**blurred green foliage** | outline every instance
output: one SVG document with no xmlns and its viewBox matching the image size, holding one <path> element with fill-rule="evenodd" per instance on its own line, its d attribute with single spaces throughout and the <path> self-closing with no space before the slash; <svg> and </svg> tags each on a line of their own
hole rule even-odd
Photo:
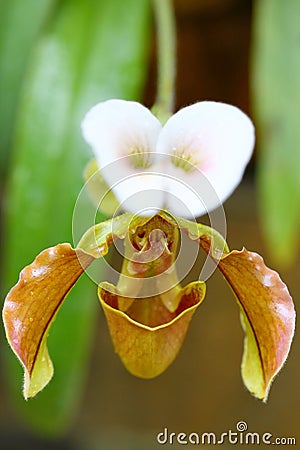
<svg viewBox="0 0 300 450">
<path fill-rule="evenodd" d="M 252 71 L 253 105 L 258 133 L 257 176 L 258 182 L 258 195 L 260 210 L 260 217 L 266 242 L 270 250 L 271 255 L 278 265 L 284 266 L 293 263 L 299 251 L 300 197 L 300 127 L 299 123 L 300 111 L 300 2 L 296 0 L 283 1 L 279 0 L 256 0 L 255 5 L 253 23 Z"/>
<path fill-rule="evenodd" d="M 0 6 L 1 16 L 0 39 L 0 91 L 1 95 L 0 110 L 0 122 L 1 126 L 0 143 L 0 178 L 4 177 L 7 163 L 7 159 L 13 136 L 13 129 L 17 106 L 23 79 L 26 69 L 30 50 L 39 33 L 54 9 L 57 0 L 43 0 L 38 2 L 35 0 L 27 0 L 26 2 L 18 0 L 12 0 L 8 2 L 5 0 L 0 0 Z"/>
<path fill-rule="evenodd" d="M 114 97 L 134 99 L 140 96 L 146 78 L 151 17 L 149 0 L 72 0 L 14 0 L 1 3 L 5 25 L 1 30 L 1 104 L 0 123 L 2 176 L 8 173 L 5 192 L 2 284 L 3 294 L 17 281 L 18 272 L 45 248 L 64 241 L 72 242 L 72 215 L 77 196 L 83 184 L 83 170 L 92 154 L 80 136 L 80 123 L 86 111 L 94 104 L 104 99 Z M 7 348 L 7 376 L 11 397 L 26 421 L 39 431 L 54 435 L 64 431 L 76 412 L 83 387 L 97 314 L 96 286 L 86 277 L 74 288 L 59 314 L 49 338 L 49 351 L 54 363 L 55 375 L 49 386 L 36 398 L 26 403 L 21 396 L 21 367 Z"/>
</svg>

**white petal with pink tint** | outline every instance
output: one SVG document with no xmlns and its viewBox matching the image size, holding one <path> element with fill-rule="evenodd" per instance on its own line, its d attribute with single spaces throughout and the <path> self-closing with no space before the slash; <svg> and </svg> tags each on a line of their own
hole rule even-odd
<svg viewBox="0 0 300 450">
<path fill-rule="evenodd" d="M 161 166 L 159 159 L 156 163 L 152 164 L 151 169 L 145 170 L 136 170 L 131 173 L 124 169 L 128 164 L 127 157 L 117 160 L 103 168 L 101 173 L 119 201 L 121 209 L 133 213 L 143 216 L 150 216 L 159 212 L 163 207 L 165 203 L 165 193 L 163 185 L 164 179 L 164 174 L 162 173 Z"/>
<path fill-rule="evenodd" d="M 162 126 L 158 120 L 147 108 L 136 102 L 112 99 L 97 104 L 87 113 L 82 123 L 83 136 L 93 149 L 98 165 L 104 178 L 124 208 L 132 212 L 137 212 L 142 209 L 145 211 L 149 208 L 163 208 L 163 194 L 154 175 L 146 174 L 150 171 L 157 170 L 156 151 L 156 143 Z M 144 192 L 144 200 L 142 200 L 141 192 Z"/>
<path fill-rule="evenodd" d="M 156 150 L 169 156 L 165 166 L 165 173 L 169 174 L 191 187 L 191 194 L 181 197 L 185 194 L 172 183 L 166 189 L 173 194 L 173 200 L 176 195 L 190 207 L 191 215 L 198 216 L 204 213 L 204 209 L 211 211 L 224 202 L 240 182 L 253 150 L 255 138 L 253 125 L 250 119 L 240 110 L 233 106 L 222 103 L 212 102 L 200 102 L 191 106 L 184 108 L 172 116 L 167 122 L 160 133 Z M 180 210 L 174 201 L 170 200 L 167 205 L 173 213 L 180 215 Z M 200 197 L 197 203 L 196 196 Z"/>
<path fill-rule="evenodd" d="M 176 215 L 184 217 L 198 217 L 220 206 L 239 184 L 252 153 L 254 145 L 254 128 L 252 122 L 241 110 L 228 104 L 206 101 L 184 108 L 172 116 L 163 127 L 151 112 L 139 103 L 122 100 L 110 100 L 98 104 L 87 113 L 82 124 L 83 136 L 92 147 L 104 178 L 122 205 L 123 209 L 142 215 L 148 215 L 164 207 Z"/>
<path fill-rule="evenodd" d="M 104 167 L 117 159 L 139 153 L 142 154 L 155 152 L 158 136 L 162 126 L 156 117 L 145 107 L 139 103 L 131 101 L 112 99 L 97 104 L 87 113 L 82 122 L 82 127 L 83 137 L 91 146 L 94 152 L 100 168 Z M 152 162 L 150 159 L 146 165 L 149 166 Z M 135 169 L 134 164 L 131 165 Z"/>
</svg>

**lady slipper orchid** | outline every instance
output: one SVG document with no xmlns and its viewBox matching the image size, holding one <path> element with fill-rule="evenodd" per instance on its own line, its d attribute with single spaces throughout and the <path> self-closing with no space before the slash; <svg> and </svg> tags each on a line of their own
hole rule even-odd
<svg viewBox="0 0 300 450">
<path fill-rule="evenodd" d="M 223 237 L 214 229 L 189 219 L 214 209 L 229 196 L 239 182 L 251 155 L 254 143 L 254 128 L 249 118 L 236 107 L 214 102 L 201 102 L 183 109 L 170 118 L 163 126 L 150 111 L 138 103 L 119 100 L 110 100 L 98 104 L 87 114 L 82 123 L 83 135 L 94 150 L 97 164 L 90 165 L 85 174 L 92 174 L 89 188 L 98 206 L 112 215 L 112 219 L 93 225 L 83 236 L 75 249 L 68 244 L 60 244 L 45 250 L 21 272 L 19 281 L 7 295 L 2 313 L 8 341 L 25 369 L 24 398 L 35 396 L 50 380 L 54 370 L 45 344 L 50 327 L 63 301 L 74 284 L 93 261 L 107 254 L 110 246 L 124 239 L 124 253 L 122 269 L 116 286 L 105 281 L 99 284 L 98 293 L 107 321 L 115 349 L 127 369 L 136 376 L 150 378 L 159 375 L 172 363 L 181 347 L 190 321 L 195 311 L 204 299 L 206 286 L 201 279 L 182 287 L 177 271 L 181 233 L 185 234 L 205 251 L 231 287 L 241 312 L 241 321 L 245 334 L 242 376 L 246 386 L 256 397 L 266 400 L 272 380 L 286 360 L 294 333 L 295 315 L 293 302 L 286 286 L 275 271 L 268 268 L 258 254 L 243 249 L 230 251 Z M 113 215 L 119 204 L 126 213 Z"/>
</svg>

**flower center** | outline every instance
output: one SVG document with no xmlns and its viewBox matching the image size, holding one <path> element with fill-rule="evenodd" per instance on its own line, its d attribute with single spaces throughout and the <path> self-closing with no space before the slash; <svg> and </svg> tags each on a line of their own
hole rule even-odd
<svg viewBox="0 0 300 450">
<path fill-rule="evenodd" d="M 197 167 L 200 162 L 196 156 L 196 152 L 187 151 L 187 148 L 177 149 L 175 146 L 172 150 L 172 152 L 171 161 L 174 166 L 182 169 L 186 172 L 189 173 L 194 171 L 196 165 Z"/>
<path fill-rule="evenodd" d="M 130 161 L 135 168 L 140 169 L 146 169 L 150 167 L 151 165 L 151 154 L 149 150 L 143 148 L 130 146 L 129 151 Z"/>
</svg>

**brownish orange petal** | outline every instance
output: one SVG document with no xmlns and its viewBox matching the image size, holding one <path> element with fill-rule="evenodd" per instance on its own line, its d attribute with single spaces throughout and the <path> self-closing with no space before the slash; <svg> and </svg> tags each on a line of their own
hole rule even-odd
<svg viewBox="0 0 300 450">
<path fill-rule="evenodd" d="M 272 381 L 283 365 L 288 355 L 293 337 L 295 326 L 295 310 L 291 295 L 278 273 L 272 270 L 266 266 L 261 256 L 256 253 L 245 250 L 240 251 L 234 250 L 222 256 L 218 263 L 218 267 L 231 287 L 237 298 L 241 311 L 241 320 L 245 333 L 244 351 L 242 363 L 242 374 L 245 385 L 256 397 L 266 400 Z M 209 238 L 203 236 L 200 241 L 201 246 L 209 253 L 210 247 Z"/>
<path fill-rule="evenodd" d="M 205 293 L 205 284 L 201 282 L 194 282 L 183 288 L 177 294 L 180 298 L 178 307 L 175 312 L 170 312 L 164 305 L 159 296 L 135 300 L 125 312 L 118 310 L 118 304 L 122 297 L 114 286 L 103 282 L 99 287 L 99 298 L 105 314 L 114 346 L 127 370 L 133 374 L 142 378 L 153 378 L 162 373 L 174 360 L 181 347 L 190 321 L 196 309 L 204 299 Z"/>
<path fill-rule="evenodd" d="M 3 311 L 3 318 L 7 339 L 13 350 L 23 365 L 25 373 L 24 389 L 23 393 L 25 398 L 34 396 L 49 382 L 53 374 L 53 366 L 47 350 L 46 341 L 50 327 L 55 318 L 56 314 L 69 291 L 88 265 L 92 262 L 94 258 L 80 250 L 75 250 L 68 244 L 59 244 L 40 253 L 33 262 L 22 270 L 18 283 L 11 289 L 5 300 Z"/>
</svg>

